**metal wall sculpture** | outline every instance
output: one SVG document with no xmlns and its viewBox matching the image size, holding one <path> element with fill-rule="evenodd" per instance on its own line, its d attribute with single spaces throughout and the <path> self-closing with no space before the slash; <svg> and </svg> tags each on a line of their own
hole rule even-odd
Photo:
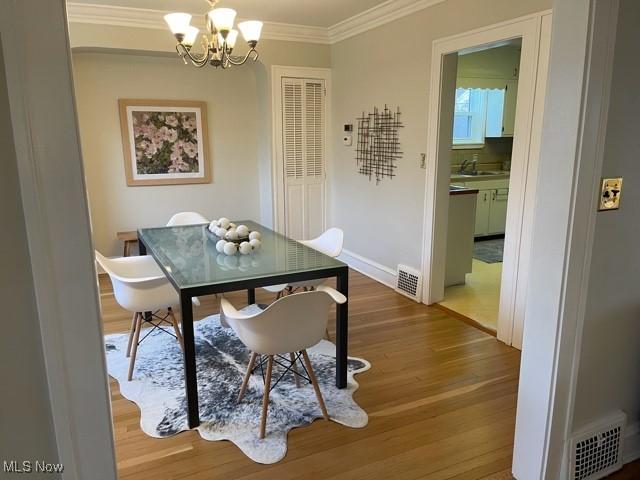
<svg viewBox="0 0 640 480">
<path fill-rule="evenodd" d="M 394 113 L 386 105 L 382 111 L 375 107 L 372 113 L 364 114 L 358 119 L 358 136 L 356 154 L 358 172 L 369 177 L 369 181 L 375 177 L 376 185 L 385 177 L 391 178 L 395 176 L 396 160 L 402 157 L 398 134 L 398 129 L 403 126 L 400 120 L 400 113 L 399 106 Z"/>
</svg>

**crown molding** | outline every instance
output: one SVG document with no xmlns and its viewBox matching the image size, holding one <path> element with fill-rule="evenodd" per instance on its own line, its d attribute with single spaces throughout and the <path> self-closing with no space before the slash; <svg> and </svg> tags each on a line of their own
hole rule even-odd
<svg viewBox="0 0 640 480">
<path fill-rule="evenodd" d="M 167 30 L 167 26 L 163 18 L 167 11 L 116 6 L 78 3 L 69 2 L 67 5 L 68 19 L 70 23 L 78 23 L 162 30 Z M 264 22 L 262 39 L 313 43 L 330 44 L 327 28 L 273 22 Z M 196 14 L 192 13 L 193 17 L 193 25 L 203 30 L 205 27 L 204 16 L 201 12 Z"/>
<path fill-rule="evenodd" d="M 272 40 L 290 41 L 323 44 L 333 44 L 362 33 L 431 6 L 441 3 L 447 0 L 389 0 L 327 28 L 322 27 L 271 22 L 264 22 L 262 38 Z M 67 6 L 69 22 L 90 24 L 166 30 L 167 28 L 163 18 L 167 11 L 95 4 L 89 4 L 69 2 Z M 200 13 L 193 14 L 193 24 L 204 30 L 204 15 Z"/>
<path fill-rule="evenodd" d="M 336 43 L 380 26 L 418 11 L 446 1 L 447 0 L 388 0 L 380 4 L 335 24 L 328 29 L 328 35 L 330 39 L 330 43 Z"/>
</svg>

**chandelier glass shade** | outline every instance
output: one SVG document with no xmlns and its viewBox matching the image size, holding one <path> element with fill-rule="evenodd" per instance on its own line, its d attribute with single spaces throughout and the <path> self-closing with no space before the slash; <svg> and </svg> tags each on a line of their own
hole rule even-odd
<svg viewBox="0 0 640 480">
<path fill-rule="evenodd" d="M 258 59 L 257 44 L 260 38 L 263 23 L 256 20 L 249 20 L 238 23 L 239 32 L 234 26 L 236 11 L 230 8 L 214 8 L 219 0 L 207 0 L 211 7 L 205 16 L 206 30 L 202 37 L 203 53 L 194 53 L 192 49 L 198 37 L 200 30 L 196 27 L 191 25 L 192 15 L 185 13 L 171 13 L 163 16 L 177 42 L 176 51 L 186 64 L 190 63 L 199 68 L 208 65 L 225 69 L 235 65 L 242 65 L 250 59 L 254 61 Z M 245 55 L 238 56 L 232 54 L 237 41 L 240 32 L 250 48 Z"/>
</svg>

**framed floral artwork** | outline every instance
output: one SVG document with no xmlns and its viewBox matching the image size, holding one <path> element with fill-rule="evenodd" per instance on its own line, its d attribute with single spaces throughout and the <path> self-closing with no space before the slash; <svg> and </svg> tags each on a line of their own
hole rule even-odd
<svg viewBox="0 0 640 480">
<path fill-rule="evenodd" d="M 120 117 L 127 185 L 132 186 L 206 183 L 211 182 L 211 170 L 208 158 L 208 143 L 206 103 L 197 101 L 138 100 L 131 99 L 119 99 Z"/>
</svg>

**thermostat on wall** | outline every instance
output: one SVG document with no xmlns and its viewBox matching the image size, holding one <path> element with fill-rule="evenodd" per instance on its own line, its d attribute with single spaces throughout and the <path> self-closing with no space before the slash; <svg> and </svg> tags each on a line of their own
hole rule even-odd
<svg viewBox="0 0 640 480">
<path fill-rule="evenodd" d="M 344 131 L 345 133 L 343 137 L 343 145 L 347 146 L 351 146 L 352 144 L 352 137 L 351 133 L 353 130 L 353 125 L 351 124 L 344 124 Z"/>
</svg>

